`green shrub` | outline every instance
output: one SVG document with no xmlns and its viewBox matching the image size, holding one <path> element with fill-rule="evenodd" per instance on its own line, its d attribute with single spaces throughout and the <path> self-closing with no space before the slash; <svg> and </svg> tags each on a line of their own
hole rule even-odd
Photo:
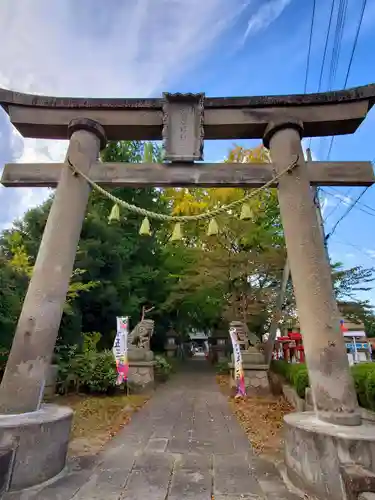
<svg viewBox="0 0 375 500">
<path fill-rule="evenodd" d="M 228 360 L 224 361 L 217 362 L 215 366 L 216 372 L 218 375 L 226 375 L 230 373 L 230 370 L 228 364 Z"/>
<path fill-rule="evenodd" d="M 375 363 L 362 363 L 351 366 L 351 371 L 353 378 L 358 401 L 360 406 L 375 411 Z M 308 371 L 305 364 L 296 364 L 288 363 L 282 360 L 274 360 L 271 365 L 271 370 L 280 375 L 296 389 L 296 391 L 300 397 L 304 398 L 305 394 L 305 390 L 309 385 Z"/>
<path fill-rule="evenodd" d="M 84 343 L 81 351 L 78 350 L 78 346 L 61 346 L 57 349 L 56 358 L 59 369 L 57 382 L 58 392 L 62 393 L 66 393 L 73 390 L 77 392 L 82 390 L 86 392 L 104 393 L 112 391 L 116 387 L 117 373 L 115 360 L 112 351 L 108 350 L 98 352 L 96 347 L 100 339 L 100 334 L 96 333 L 84 334 Z"/>
<path fill-rule="evenodd" d="M 173 367 L 164 356 L 160 355 L 156 355 L 154 361 L 155 359 L 154 371 L 155 369 L 155 377 L 160 380 L 167 380 L 172 372 L 173 371 Z"/>
<path fill-rule="evenodd" d="M 290 364 L 283 360 L 273 360 L 271 363 L 271 369 L 273 372 L 278 374 L 286 378 L 287 378 L 287 374 L 289 365 Z"/>
<path fill-rule="evenodd" d="M 366 383 L 366 381 L 368 374 L 371 369 L 370 363 L 362 363 L 364 364 L 359 364 L 351 366 L 351 371 L 353 376 L 355 387 L 359 404 L 364 407 L 367 407 Z"/>
<path fill-rule="evenodd" d="M 289 363 L 283 360 L 274 360 L 271 365 L 271 370 L 276 373 L 280 375 L 284 378 L 294 387 L 297 393 L 301 398 L 305 398 L 305 391 L 309 384 L 308 371 L 306 365 L 301 363 Z"/>
<path fill-rule="evenodd" d="M 117 373 L 116 366 L 113 354 L 109 349 L 101 352 L 96 352 L 90 359 L 91 364 L 89 369 L 84 374 L 86 378 L 84 381 L 85 386 L 89 389 L 90 392 L 98 392 L 105 393 L 116 387 Z"/>
<path fill-rule="evenodd" d="M 350 368 L 353 376 L 354 382 L 359 404 L 363 407 L 371 410 L 375 410 L 375 363 L 363 363 L 354 365 Z"/>
<path fill-rule="evenodd" d="M 365 407 L 371 410 L 375 410 L 375 370 L 371 369 L 368 373 L 368 375 L 365 383 L 366 395 L 366 405 Z"/>
<path fill-rule="evenodd" d="M 305 396 L 306 388 L 309 387 L 309 380 L 308 371 L 305 365 L 300 370 L 296 371 L 294 375 L 293 384 L 299 397 L 303 398 L 304 400 Z"/>
</svg>

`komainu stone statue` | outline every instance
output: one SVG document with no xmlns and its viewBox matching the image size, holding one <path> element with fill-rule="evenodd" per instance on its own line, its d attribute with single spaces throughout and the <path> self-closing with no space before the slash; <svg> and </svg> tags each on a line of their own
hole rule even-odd
<svg viewBox="0 0 375 500">
<path fill-rule="evenodd" d="M 260 342 L 259 338 L 253 333 L 249 331 L 248 327 L 247 327 L 246 323 L 239 321 L 232 321 L 230 324 L 230 328 L 235 328 L 236 330 L 238 339 L 242 349 L 248 350 L 250 346 L 257 346 Z"/>
<path fill-rule="evenodd" d="M 145 320 L 140 321 L 130 333 L 128 337 L 128 354 L 129 360 L 153 360 L 153 354 L 150 348 L 150 340 L 153 334 L 154 328 L 154 320 L 143 319 Z"/>
<path fill-rule="evenodd" d="M 154 328 L 154 321 L 145 319 L 142 319 L 128 335 L 128 358 L 129 362 L 128 383 L 132 391 L 141 392 L 153 386 L 154 382 L 154 355 L 150 348 L 150 340 L 153 334 Z"/>
<path fill-rule="evenodd" d="M 230 328 L 234 328 L 236 331 L 238 340 L 241 347 L 243 361 L 253 364 L 264 364 L 264 355 L 261 348 L 261 343 L 258 337 L 254 333 L 250 332 L 245 322 L 237 321 L 232 321 L 230 324 Z"/>
<path fill-rule="evenodd" d="M 154 321 L 145 319 L 140 321 L 130 333 L 128 337 L 129 350 L 134 348 L 134 347 L 143 349 L 150 350 L 150 339 L 153 334 L 154 326 Z"/>
</svg>

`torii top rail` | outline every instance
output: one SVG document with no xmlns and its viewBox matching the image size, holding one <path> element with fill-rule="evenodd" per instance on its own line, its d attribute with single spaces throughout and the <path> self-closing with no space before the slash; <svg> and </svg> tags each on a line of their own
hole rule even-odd
<svg viewBox="0 0 375 500">
<path fill-rule="evenodd" d="M 349 134 L 356 131 L 375 101 L 375 84 L 345 90 L 321 93 L 298 95 L 239 97 L 223 97 L 203 98 L 204 94 L 165 94 L 176 99 L 194 100 L 196 96 L 202 96 L 202 104 L 204 108 L 204 139 L 251 139 L 262 138 L 268 124 L 276 119 L 292 117 L 303 122 L 305 136 L 310 137 Z M 109 140 L 160 140 L 163 136 L 163 108 L 167 100 L 159 98 L 134 99 L 48 97 L 14 92 L 0 88 L 0 104 L 9 115 L 11 122 L 24 137 L 52 139 L 67 139 L 67 126 L 72 119 L 84 116 L 98 121 L 104 128 Z"/>
</svg>

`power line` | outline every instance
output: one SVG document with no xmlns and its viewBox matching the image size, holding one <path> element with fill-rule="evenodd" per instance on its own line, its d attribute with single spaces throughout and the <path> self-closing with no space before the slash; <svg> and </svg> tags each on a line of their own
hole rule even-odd
<svg viewBox="0 0 375 500">
<path fill-rule="evenodd" d="M 366 192 L 369 188 L 369 186 L 367 186 L 358 196 L 355 200 L 353 204 L 349 206 L 342 216 L 340 217 L 333 227 L 329 234 L 327 235 L 326 240 L 328 240 L 335 232 L 338 226 L 351 211 L 355 206 L 357 203 Z"/>
<path fill-rule="evenodd" d="M 335 1 L 336 0 L 332 0 L 331 3 L 331 7 L 328 26 L 327 29 L 326 37 L 323 56 L 321 66 L 319 80 L 317 92 L 320 92 L 321 88 L 326 58 L 328 45 L 332 22 L 334 9 Z M 312 137 L 310 137 L 309 142 L 309 150 L 311 147 Z"/>
<path fill-rule="evenodd" d="M 324 71 L 324 67 L 326 58 L 328 45 L 332 22 L 334 9 L 335 1 L 336 0 L 332 0 L 329 20 L 326 37 L 324 50 L 321 67 L 320 74 L 319 78 L 318 91 L 319 92 L 321 88 L 322 80 Z"/>
<path fill-rule="evenodd" d="M 337 242 L 354 248 L 360 252 L 365 256 L 372 260 L 375 260 L 375 256 L 370 255 L 369 253 L 365 251 L 365 249 L 355 244 L 351 243 L 348 242 L 336 237 Z"/>
<path fill-rule="evenodd" d="M 336 26 L 333 45 L 332 54 L 328 84 L 328 90 L 332 90 L 334 82 L 336 75 L 341 50 L 342 40 L 344 29 L 346 16 L 347 4 L 347 0 L 340 0 L 338 9 Z M 334 140 L 334 135 L 331 138 L 328 154 L 326 159 L 328 160 L 330 156 L 332 147 Z"/>
<path fill-rule="evenodd" d="M 350 73 L 355 53 L 361 28 L 363 22 L 364 14 L 366 8 L 367 2 L 367 0 L 363 0 L 362 5 L 359 21 L 358 23 L 354 41 L 347 71 L 344 84 L 344 89 L 346 88 Z M 335 136 L 332 136 L 331 139 L 329 148 L 327 156 L 327 161 L 329 160 L 331 153 Z"/>
<path fill-rule="evenodd" d="M 332 51 L 331 59 L 329 67 L 328 79 L 327 86 L 327 90 L 332 90 L 333 85 L 336 74 L 341 49 L 342 35 L 345 23 L 346 15 L 347 0 L 339 0 L 339 4 L 337 9 L 336 20 L 336 24 L 333 36 Z M 320 150 L 322 153 L 323 145 L 325 142 L 324 138 L 320 138 Z M 334 0 L 334 5 L 331 5 L 332 15 L 336 4 L 336 0 Z"/>
<path fill-rule="evenodd" d="M 344 84 L 344 88 L 346 88 L 354 57 L 355 52 L 357 45 L 361 27 L 363 22 L 364 14 L 366 8 L 367 2 L 367 0 L 363 0 L 363 1 L 360 18 L 359 23 L 357 28 L 350 59 L 346 76 Z"/>
<path fill-rule="evenodd" d="M 326 216 L 325 219 L 325 221 L 331 216 L 335 213 L 336 210 L 340 207 L 343 202 L 343 200 L 341 199 Z M 351 188 L 350 188 L 344 193 L 343 197 L 348 197 L 349 191 L 350 193 Z"/>
<path fill-rule="evenodd" d="M 309 40 L 307 57 L 306 72 L 305 76 L 304 93 L 306 93 L 307 89 L 308 76 L 309 72 L 310 61 L 311 51 L 313 33 L 314 21 L 315 17 L 316 1 L 317 0 L 313 0 L 312 16 L 310 30 Z"/>
<path fill-rule="evenodd" d="M 342 40 L 343 35 L 347 9 L 348 0 L 340 0 L 338 8 L 337 19 L 333 45 L 332 55 L 329 76 L 329 80 L 328 84 L 329 90 L 333 90 L 332 89 L 336 75 L 341 50 Z"/>
<path fill-rule="evenodd" d="M 375 217 L 375 208 L 368 205 L 362 202 L 361 203 L 357 202 L 356 208 L 360 209 L 365 213 L 369 215 L 374 215 Z M 332 187 L 329 188 L 334 191 L 339 194 L 340 194 L 340 198 L 338 198 L 344 202 L 345 200 L 341 199 L 345 197 L 339 190 Z M 333 193 L 333 194 L 325 189 L 321 188 L 322 191 L 331 196 L 333 196 L 337 198 L 337 195 Z M 349 196 L 345 196 L 350 202 L 354 202 L 354 199 Z M 369 212 L 360 208 L 360 207 L 364 207 L 366 209 L 372 211 L 370 212 Z"/>
</svg>

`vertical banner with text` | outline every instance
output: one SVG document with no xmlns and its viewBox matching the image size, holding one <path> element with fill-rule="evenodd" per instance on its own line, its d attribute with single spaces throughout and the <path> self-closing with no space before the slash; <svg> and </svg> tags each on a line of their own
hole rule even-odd
<svg viewBox="0 0 375 500">
<path fill-rule="evenodd" d="M 117 327 L 117 331 L 112 350 L 115 358 L 118 376 L 117 381 L 117 386 L 124 382 L 127 378 L 129 368 L 127 354 L 128 332 L 129 326 L 128 317 L 116 317 Z"/>
<path fill-rule="evenodd" d="M 237 391 L 236 397 L 242 396 L 246 396 L 246 392 L 245 383 L 244 373 L 242 363 L 242 358 L 240 344 L 239 344 L 236 330 L 237 329 L 233 327 L 229 329 L 229 333 L 231 338 L 233 348 L 234 366 L 234 378 L 236 383 Z"/>
</svg>

